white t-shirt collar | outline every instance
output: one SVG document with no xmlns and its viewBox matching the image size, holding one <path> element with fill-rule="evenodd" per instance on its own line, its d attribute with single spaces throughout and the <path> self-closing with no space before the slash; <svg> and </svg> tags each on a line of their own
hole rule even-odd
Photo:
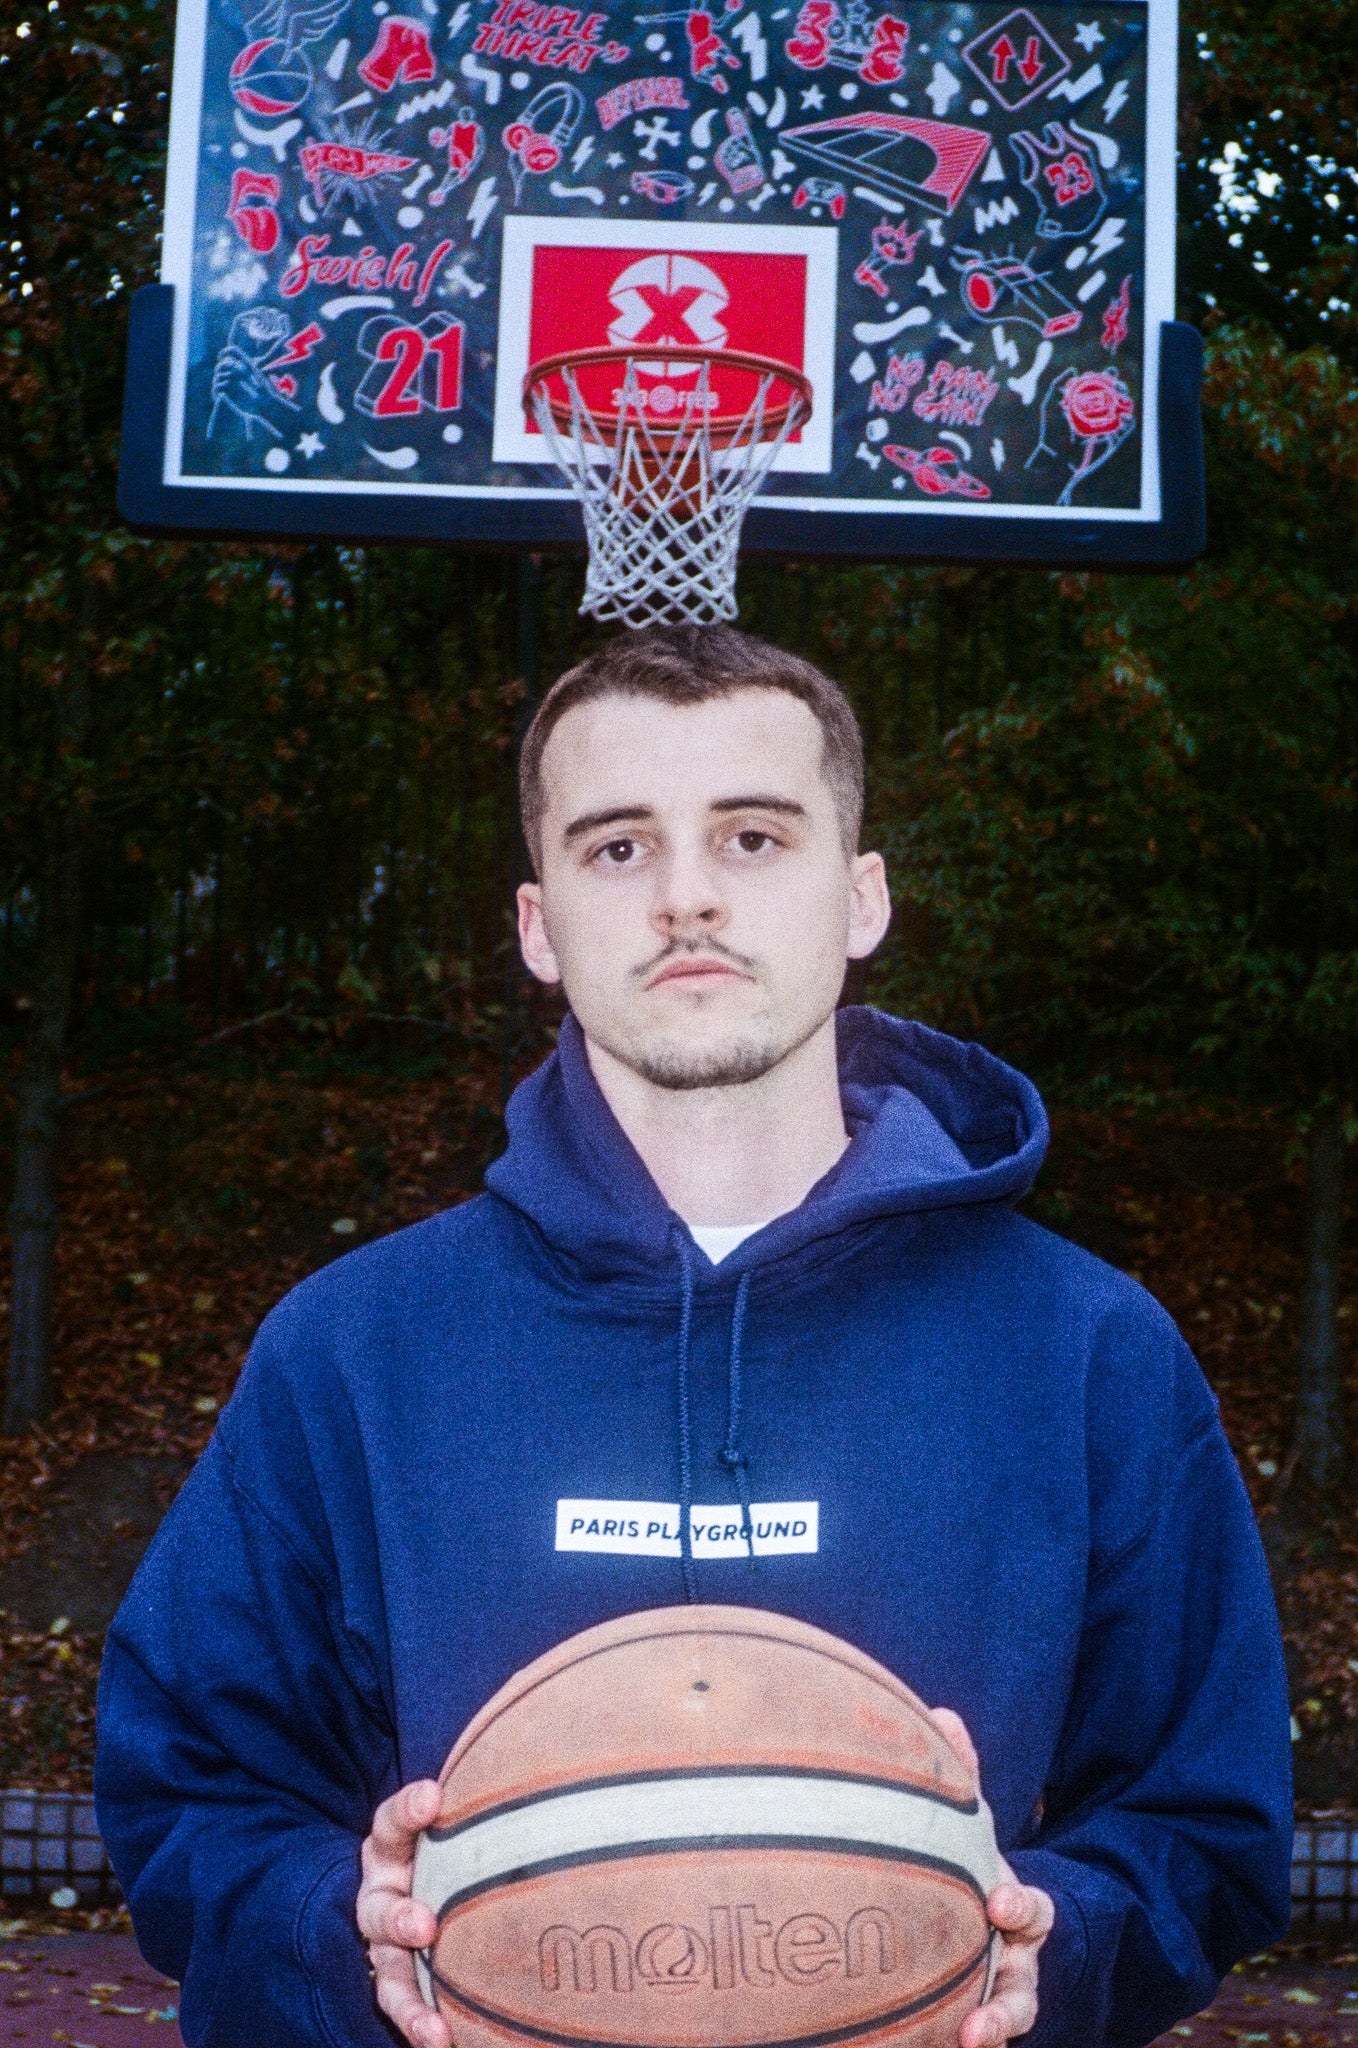
<svg viewBox="0 0 1358 2048">
<path fill-rule="evenodd" d="M 757 1223 L 726 1226 L 688 1224 L 691 1236 L 713 1265 L 718 1264 L 731 1254 L 748 1238 L 766 1226 L 762 1221 Z"/>
</svg>

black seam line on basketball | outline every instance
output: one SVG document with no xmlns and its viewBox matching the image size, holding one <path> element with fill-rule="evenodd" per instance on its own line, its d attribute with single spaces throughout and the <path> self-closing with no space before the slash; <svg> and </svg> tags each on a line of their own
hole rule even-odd
<svg viewBox="0 0 1358 2048">
<path fill-rule="evenodd" d="M 706 1634 L 726 1640 L 745 1640 L 773 1645 L 820 1657 L 843 1670 L 851 1671 L 890 1695 L 897 1706 L 910 1705 L 872 1672 L 815 1644 L 790 1643 L 787 1637 L 755 1628 L 720 1628 L 708 1623 L 688 1627 L 678 1626 L 628 1638 L 625 1644 L 610 1643 L 577 1655 L 518 1692 L 480 1726 L 468 1746 L 467 1754 L 503 1715 L 534 1692 L 563 1674 L 599 1657 L 639 1643 L 666 1642 Z"/>
<path fill-rule="evenodd" d="M 924 2010 L 943 2002 L 963 1987 L 988 1958 L 989 1938 L 979 1953 L 948 1979 L 909 2002 L 874 2018 L 832 2029 L 782 2038 L 762 2039 L 745 2044 L 743 2048 L 828 2048 L 896 2026 Z M 598 2032 L 565 2033 L 543 2028 L 504 2014 L 453 1988 L 431 1963 L 430 1974 L 441 1990 L 458 2006 L 504 2029 L 561 2048 L 654 2048 L 654 2044 L 613 2039 L 601 2043 Z"/>
<path fill-rule="evenodd" d="M 854 1856 L 925 1868 L 958 1880 L 984 1907 L 986 1894 L 966 1867 L 926 1852 L 829 1837 L 763 1833 L 721 1836 L 677 1837 L 597 1847 L 522 1864 L 451 1893 L 436 1910 L 440 1925 L 451 1911 L 489 1893 L 541 1876 L 589 1865 L 649 1856 L 660 1857 L 678 1853 L 781 1849 Z"/>
<path fill-rule="evenodd" d="M 791 1778 L 870 1787 L 923 1800 L 964 1816 L 975 1816 L 979 1811 L 979 1799 L 962 1802 L 930 1789 L 893 1779 L 808 1766 L 737 1764 L 692 1766 L 663 1771 L 623 1773 L 567 1782 L 480 1810 L 466 1820 L 446 1829 L 432 1828 L 425 1831 L 429 1840 L 442 1843 L 499 1816 L 574 1794 L 625 1786 L 749 1778 Z"/>
</svg>

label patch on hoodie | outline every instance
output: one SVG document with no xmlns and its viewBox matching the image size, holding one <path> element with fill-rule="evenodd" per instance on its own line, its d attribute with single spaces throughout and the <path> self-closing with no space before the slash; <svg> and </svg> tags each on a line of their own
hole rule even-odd
<svg viewBox="0 0 1358 2048">
<path fill-rule="evenodd" d="M 556 1515 L 555 1550 L 580 1551 L 679 1558 L 679 1504 L 591 1499 L 558 1499 Z M 751 1503 L 754 1555 L 765 1556 L 818 1552 L 819 1503 L 805 1502 Z M 691 1506 L 690 1543 L 694 1559 L 745 1558 L 749 1553 L 739 1508 Z"/>
</svg>

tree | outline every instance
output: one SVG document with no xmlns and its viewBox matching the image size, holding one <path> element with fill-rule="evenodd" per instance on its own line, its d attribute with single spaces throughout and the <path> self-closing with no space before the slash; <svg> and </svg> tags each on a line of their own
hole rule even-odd
<svg viewBox="0 0 1358 2048">
<path fill-rule="evenodd" d="M 38 13 L 0 29 L 0 204 L 9 235 L 0 352 L 0 509 L 7 541 L 3 598 L 11 665 L 34 696 L 26 824 L 38 937 L 28 1044 L 18 1082 L 12 1239 L 11 1356 L 4 1425 L 11 1430 L 43 1414 L 50 1404 L 50 1335 L 60 1074 L 78 962 L 93 697 L 118 604 L 137 601 L 122 572 L 126 547 L 110 516 L 119 400 L 119 350 L 108 345 L 123 299 L 123 278 L 146 265 L 154 234 L 154 180 L 163 128 L 164 29 L 160 17 L 120 4 L 88 4 Z"/>
<path fill-rule="evenodd" d="M 1289 354 L 1266 330 L 1236 328 L 1217 335 L 1207 388 L 1217 421 L 1232 575 L 1222 594 L 1249 707 L 1243 720 L 1218 717 L 1214 753 L 1227 770 L 1213 793 L 1227 859 L 1250 863 L 1252 880 L 1228 893 L 1229 917 L 1212 961 L 1200 955 L 1198 970 L 1223 1047 L 1234 1041 L 1256 1074 L 1263 1071 L 1308 1121 L 1307 1231 L 1298 1347 L 1296 1420 L 1282 1484 L 1284 1541 L 1293 1540 L 1346 1471 L 1343 1364 L 1338 1325 L 1346 1112 L 1355 1092 L 1358 1033 L 1358 594 L 1358 371 L 1323 348 Z"/>
</svg>

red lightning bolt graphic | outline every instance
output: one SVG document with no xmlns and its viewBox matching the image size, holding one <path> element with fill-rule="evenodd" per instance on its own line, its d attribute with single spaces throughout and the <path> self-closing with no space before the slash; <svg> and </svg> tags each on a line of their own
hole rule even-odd
<svg viewBox="0 0 1358 2048">
<path fill-rule="evenodd" d="M 274 356 L 266 367 L 269 374 L 285 365 L 306 360 L 324 337 L 324 331 L 319 325 L 312 323 L 288 340 L 278 354 Z"/>
</svg>

